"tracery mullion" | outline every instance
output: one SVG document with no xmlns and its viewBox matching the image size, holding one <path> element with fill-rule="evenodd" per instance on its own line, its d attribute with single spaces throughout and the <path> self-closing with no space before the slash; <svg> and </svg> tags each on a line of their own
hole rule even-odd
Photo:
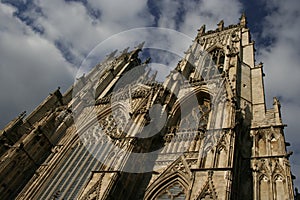
<svg viewBox="0 0 300 200">
<path fill-rule="evenodd" d="M 53 178 L 50 183 L 50 184 L 47 188 L 47 189 L 44 193 L 43 192 L 39 198 L 40 199 L 45 199 L 49 194 L 52 195 L 53 191 L 54 193 L 55 185 L 57 185 L 64 172 L 67 171 L 64 169 L 68 168 L 74 159 L 75 158 L 71 155 L 77 155 L 79 156 L 84 153 L 84 148 L 82 144 L 80 142 L 77 147 L 73 147 L 75 148 L 75 151 L 73 151 L 69 154 L 64 155 L 69 157 L 68 158 L 58 165 L 62 167 L 54 173 Z"/>
<path fill-rule="evenodd" d="M 92 160 L 88 163 L 89 164 L 84 166 L 83 170 L 80 171 L 80 176 L 76 176 L 80 178 L 73 182 L 74 183 L 70 186 L 71 190 L 70 188 L 67 193 L 64 197 L 65 199 L 75 199 L 75 197 L 78 193 L 74 191 L 77 191 L 81 188 L 80 183 L 82 183 L 86 181 L 89 173 L 90 173 L 91 170 L 97 170 L 97 168 L 93 167 L 97 162 L 100 162 L 97 157 L 101 151 L 101 148 L 99 148 L 101 144 L 97 144 L 95 150 L 91 156 Z M 69 198 L 69 195 L 72 195 L 71 198 Z M 94 154 L 96 155 L 94 158 Z"/>
<path fill-rule="evenodd" d="M 82 169 L 85 165 L 91 158 L 93 156 L 92 153 L 94 151 L 95 147 L 87 147 L 86 152 L 84 155 L 77 163 L 75 162 L 69 170 L 71 170 L 71 172 L 66 174 L 67 175 L 66 178 L 67 180 L 60 183 L 64 183 L 57 188 L 63 193 L 60 195 L 64 196 L 65 192 L 71 188 L 69 188 L 70 184 L 71 183 L 72 183 L 74 178 L 76 178 Z"/>
<path fill-rule="evenodd" d="M 97 150 L 97 145 L 96 147 L 93 143 L 92 146 L 94 147 L 90 147 L 89 151 L 88 149 L 88 154 L 86 154 L 85 158 L 81 161 L 79 161 L 79 162 L 73 170 L 71 175 L 70 175 L 68 180 L 63 185 L 61 190 L 62 192 L 61 196 L 64 196 L 68 191 L 72 191 L 71 187 L 73 182 L 79 177 L 80 177 L 81 172 L 88 166 L 90 165 L 90 162 L 93 158 L 93 156 L 96 150 Z"/>
</svg>

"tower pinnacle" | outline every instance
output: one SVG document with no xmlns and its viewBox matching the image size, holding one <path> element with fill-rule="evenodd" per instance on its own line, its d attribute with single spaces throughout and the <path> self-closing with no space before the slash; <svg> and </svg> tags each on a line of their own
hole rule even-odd
<svg viewBox="0 0 300 200">
<path fill-rule="evenodd" d="M 245 12 L 243 12 L 240 19 L 240 25 L 245 28 L 247 27 L 247 18 L 245 14 Z"/>
</svg>

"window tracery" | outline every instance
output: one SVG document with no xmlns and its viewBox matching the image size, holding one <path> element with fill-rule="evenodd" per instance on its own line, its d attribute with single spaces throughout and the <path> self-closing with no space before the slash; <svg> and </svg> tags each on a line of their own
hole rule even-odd
<svg viewBox="0 0 300 200">
<path fill-rule="evenodd" d="M 279 174 L 275 176 L 274 179 L 276 198 L 276 199 L 280 200 L 278 199 L 284 199 L 285 190 L 284 189 L 285 187 L 284 178 L 280 175 Z"/>
<path fill-rule="evenodd" d="M 262 156 L 266 155 L 267 151 L 266 153 L 266 139 L 264 135 L 262 134 L 264 133 L 259 133 L 257 140 L 258 151 L 260 156 Z"/>
<path fill-rule="evenodd" d="M 266 175 L 262 174 L 259 180 L 259 199 L 269 199 L 269 179 Z"/>
<path fill-rule="evenodd" d="M 101 119 L 100 118 L 99 125 L 104 133 L 109 136 L 113 138 L 120 138 L 124 132 L 125 130 L 125 128 L 128 122 L 129 121 L 127 116 L 126 116 L 120 109 L 114 110 L 114 112 Z"/>
<path fill-rule="evenodd" d="M 191 127 L 196 127 L 204 129 L 206 129 L 206 125 L 207 126 L 210 109 L 210 103 L 209 101 L 205 101 L 201 104 L 197 106 L 199 107 L 194 107 L 191 112 L 180 121 L 180 123 L 179 127 L 184 130 L 188 129 Z M 198 123 L 199 124 L 194 124 L 194 123 Z"/>
<path fill-rule="evenodd" d="M 225 56 L 225 54 L 223 50 L 219 48 L 217 48 L 211 52 L 205 57 L 204 62 L 201 73 L 202 78 L 205 80 L 211 79 L 212 77 L 222 73 L 224 68 Z"/>
<path fill-rule="evenodd" d="M 182 200 L 186 199 L 186 193 L 184 187 L 182 187 L 182 185 L 177 182 L 175 182 L 175 183 L 165 189 L 160 193 L 156 199 L 157 200 Z"/>
</svg>

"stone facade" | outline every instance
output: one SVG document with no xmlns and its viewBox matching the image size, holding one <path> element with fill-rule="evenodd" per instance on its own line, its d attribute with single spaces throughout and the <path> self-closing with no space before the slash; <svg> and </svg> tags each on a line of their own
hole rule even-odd
<svg viewBox="0 0 300 200">
<path fill-rule="evenodd" d="M 286 152 L 286 145 L 280 113 L 280 103 L 275 97 L 272 109 L 266 109 L 263 80 L 263 64 L 255 64 L 254 47 L 247 24 L 246 18 L 243 14 L 239 24 L 224 27 L 224 21 L 220 22 L 216 30 L 206 31 L 204 25 L 198 30 L 198 34 L 182 59 L 162 84 L 155 80 L 155 74 L 151 75 L 146 69 L 149 60 L 142 62 L 138 55 L 142 49 L 143 43 L 130 52 L 127 48 L 118 56 L 114 51 L 101 63 L 95 66 L 88 74 L 83 76 L 64 94 L 57 90 L 51 95 L 27 117 L 22 114 L 5 127 L 0 136 L 1 141 L 0 152 L 0 199 L 118 199 L 122 200 L 141 199 L 196 199 L 293 199 L 294 195 L 289 160 L 290 152 Z M 137 79 L 124 82 L 119 89 L 113 89 L 124 74 L 132 69 L 139 75 Z"/>
</svg>

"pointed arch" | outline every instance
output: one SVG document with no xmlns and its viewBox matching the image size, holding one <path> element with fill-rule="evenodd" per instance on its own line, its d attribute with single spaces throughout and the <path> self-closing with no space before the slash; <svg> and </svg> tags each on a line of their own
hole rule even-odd
<svg viewBox="0 0 300 200">
<path fill-rule="evenodd" d="M 267 154 L 267 138 L 264 132 L 263 131 L 259 131 L 256 138 L 258 151 L 259 156 L 263 156 Z"/>
<path fill-rule="evenodd" d="M 214 175 L 210 172 L 208 172 L 208 176 L 207 180 L 200 190 L 200 191 L 196 197 L 195 199 L 199 200 L 216 199 L 217 199 L 217 195 L 214 184 L 212 179 L 212 175 Z"/>
<path fill-rule="evenodd" d="M 160 181 L 155 181 L 150 187 L 148 191 L 146 191 L 145 199 L 148 200 L 152 200 L 156 199 L 161 196 L 165 193 L 168 193 L 168 190 L 173 187 L 177 185 L 180 185 L 182 189 L 181 193 L 184 193 L 185 197 L 188 195 L 189 182 L 187 179 L 181 172 L 178 171 L 171 174 L 163 179 L 158 180 Z"/>
<path fill-rule="evenodd" d="M 188 117 L 192 117 L 194 119 L 195 117 L 200 119 L 195 120 L 193 120 L 201 123 L 197 124 L 196 124 L 192 127 L 197 127 L 201 126 L 205 128 L 208 122 L 209 115 L 211 106 L 212 97 L 208 89 L 209 88 L 195 88 L 195 89 L 191 91 L 186 94 L 181 98 L 176 101 L 171 111 L 170 110 L 171 121 L 169 122 L 171 127 L 172 126 L 178 126 L 181 119 L 184 120 L 185 116 L 186 117 L 188 121 Z M 190 115 L 192 116 L 187 116 Z M 204 120 L 199 120 L 202 119 Z"/>
<path fill-rule="evenodd" d="M 273 172 L 273 177 L 277 176 L 275 175 L 279 175 L 283 176 L 285 170 L 284 169 L 281 165 L 280 165 L 278 160 L 275 161 L 275 166 Z"/>
<path fill-rule="evenodd" d="M 269 137 L 270 144 L 271 150 L 273 155 L 277 154 L 281 154 L 284 153 L 282 146 L 284 145 L 282 145 L 283 141 L 283 138 L 281 134 L 275 131 L 271 131 L 271 133 Z"/>
<path fill-rule="evenodd" d="M 173 200 L 182 200 L 186 199 L 187 194 L 186 189 L 182 186 L 180 182 L 174 182 L 174 183 L 167 187 L 159 193 L 155 199 L 160 200 L 164 200 L 168 199 Z"/>
<path fill-rule="evenodd" d="M 182 188 L 186 197 L 188 197 L 189 193 L 188 191 L 190 187 L 190 182 L 192 174 L 190 170 L 189 166 L 183 155 L 176 160 L 158 177 L 154 181 L 147 189 L 145 195 L 144 199 L 149 200 L 153 200 L 155 199 L 166 192 L 175 185 L 181 185 Z"/>
<path fill-rule="evenodd" d="M 274 190 L 275 190 L 274 192 L 277 200 L 284 199 L 286 195 L 285 196 L 286 192 L 286 181 L 282 175 L 282 174 L 277 173 L 279 174 L 275 174 L 273 177 Z"/>
<path fill-rule="evenodd" d="M 270 199 L 270 178 L 265 174 L 261 174 L 259 177 L 259 199 Z"/>
<path fill-rule="evenodd" d="M 225 145 L 223 144 L 219 145 L 217 147 L 215 159 L 215 167 L 221 167 L 219 168 L 226 167 L 227 167 L 227 162 L 226 164 L 227 158 L 227 149 Z"/>
<path fill-rule="evenodd" d="M 211 47 L 206 50 L 207 53 L 203 56 L 203 58 L 200 62 L 200 68 L 198 72 L 197 78 L 203 79 L 204 80 L 208 80 L 216 76 L 217 75 L 224 73 L 223 72 L 225 61 L 225 51 L 223 46 L 219 44 L 217 44 Z"/>
<path fill-rule="evenodd" d="M 215 44 L 206 49 L 206 52 L 210 52 L 209 53 L 216 49 L 223 49 L 221 50 L 225 51 L 224 46 L 222 44 L 218 43 Z"/>
</svg>

